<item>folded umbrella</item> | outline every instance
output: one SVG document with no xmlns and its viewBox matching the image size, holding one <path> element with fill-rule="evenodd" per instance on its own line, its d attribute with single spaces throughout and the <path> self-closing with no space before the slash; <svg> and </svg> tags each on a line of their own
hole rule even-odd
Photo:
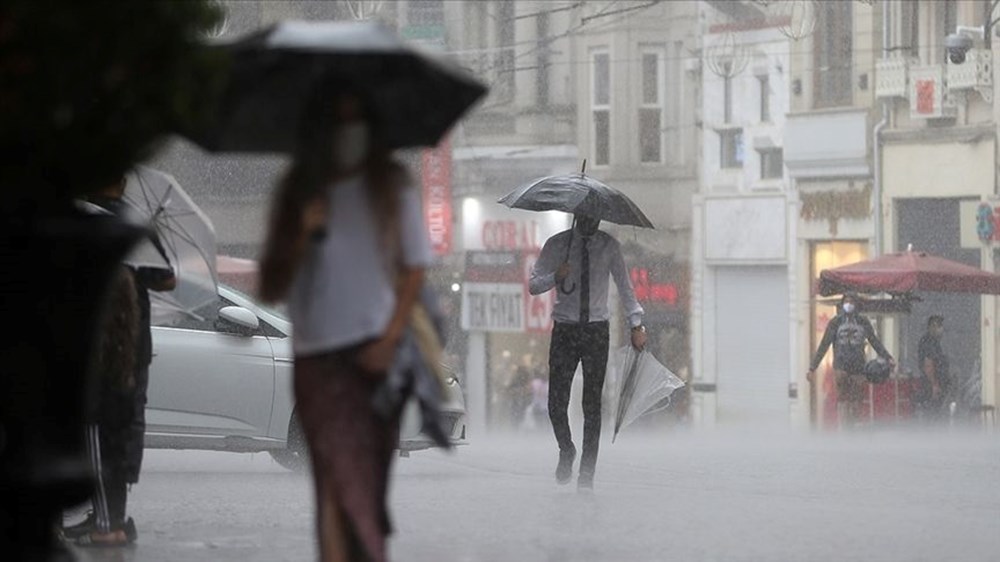
<svg viewBox="0 0 1000 562">
<path fill-rule="evenodd" d="M 380 139 L 391 148 L 435 146 L 459 118 L 487 93 L 487 88 L 459 67 L 406 43 L 387 27 L 374 22 L 321 22 L 285 21 L 233 42 L 216 46 L 227 53 L 230 63 L 228 83 L 218 103 L 215 120 L 202 130 L 185 132 L 186 136 L 210 151 L 255 152 L 290 152 L 294 149 L 304 106 L 316 90 L 332 80 L 341 82 L 363 97 L 372 115 Z"/>
<path fill-rule="evenodd" d="M 629 344 L 616 352 L 613 366 L 617 368 L 618 381 L 614 413 L 613 443 L 619 432 L 641 416 L 661 410 L 669 406 L 669 398 L 676 389 L 683 387 L 685 383 L 661 364 L 646 350 L 639 351 Z"/>
</svg>

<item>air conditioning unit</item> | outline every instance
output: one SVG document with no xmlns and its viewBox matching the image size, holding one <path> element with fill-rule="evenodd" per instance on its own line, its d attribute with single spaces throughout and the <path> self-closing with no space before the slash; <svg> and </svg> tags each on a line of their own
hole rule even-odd
<svg viewBox="0 0 1000 562">
<path fill-rule="evenodd" d="M 909 76 L 908 95 L 910 103 L 910 118 L 925 119 L 931 119 L 953 117 L 958 113 L 952 98 L 947 95 L 944 78 L 944 69 L 942 65 L 931 65 L 927 66 L 914 66 L 909 68 Z"/>
</svg>

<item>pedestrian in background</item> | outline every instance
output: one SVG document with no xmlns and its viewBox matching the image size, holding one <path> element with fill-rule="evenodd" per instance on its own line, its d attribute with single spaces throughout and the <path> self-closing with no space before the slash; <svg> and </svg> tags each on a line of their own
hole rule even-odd
<svg viewBox="0 0 1000 562">
<path fill-rule="evenodd" d="M 389 369 L 423 283 L 425 270 L 434 259 L 423 220 L 419 196 L 402 166 L 381 146 L 373 120 L 359 96 L 330 82 L 315 92 L 303 112 L 295 158 L 277 191 L 261 264 L 260 290 L 263 301 L 274 302 L 287 298 L 293 326 L 294 388 L 298 416 L 304 431 L 313 465 L 320 557 L 323 561 L 368 560 L 379 562 L 387 559 L 386 541 L 391 529 L 386 500 L 391 461 L 398 442 L 399 413 L 387 419 L 373 410 L 373 395 Z"/>
<path fill-rule="evenodd" d="M 917 406 L 920 417 L 926 420 L 941 420 L 946 414 L 946 406 L 950 401 L 950 397 L 954 386 L 949 370 L 949 361 L 941 345 L 941 340 L 944 333 L 944 317 L 939 315 L 933 315 L 928 318 L 926 331 L 918 344 L 918 370 L 920 374 L 917 384 Z"/>
<path fill-rule="evenodd" d="M 810 383 L 815 383 L 815 372 L 831 345 L 833 346 L 833 365 L 838 405 L 838 419 L 841 424 L 845 422 L 855 423 L 861 418 L 861 406 L 868 387 L 868 381 L 864 374 L 866 362 L 866 343 L 870 343 L 878 355 L 890 363 L 890 368 L 895 368 L 895 361 L 878 338 L 871 323 L 859 313 L 857 295 L 845 294 L 841 300 L 837 315 L 828 323 L 822 339 L 813 357 L 807 376 Z"/>
</svg>

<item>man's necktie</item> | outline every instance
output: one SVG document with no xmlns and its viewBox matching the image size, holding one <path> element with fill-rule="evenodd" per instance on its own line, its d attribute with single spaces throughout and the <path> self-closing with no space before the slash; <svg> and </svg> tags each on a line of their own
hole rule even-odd
<svg viewBox="0 0 1000 562">
<path fill-rule="evenodd" d="M 582 242 L 580 303 L 580 324 L 588 324 L 590 320 L 590 275 L 589 252 L 588 247 L 589 237 L 581 237 Z"/>
</svg>

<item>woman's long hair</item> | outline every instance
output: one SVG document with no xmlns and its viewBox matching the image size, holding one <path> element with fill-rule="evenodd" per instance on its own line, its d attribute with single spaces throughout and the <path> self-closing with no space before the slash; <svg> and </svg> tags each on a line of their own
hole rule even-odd
<svg viewBox="0 0 1000 562">
<path fill-rule="evenodd" d="M 343 173 L 334 162 L 334 131 L 340 124 L 337 111 L 339 100 L 352 96 L 364 102 L 364 97 L 337 84 L 317 90 L 302 114 L 297 145 L 290 168 L 280 183 L 273 200 L 269 228 L 260 265 L 259 296 L 264 302 L 276 302 L 285 298 L 294 280 L 307 248 L 300 240 L 308 234 L 303 232 L 303 216 L 306 206 L 319 198 L 327 199 L 329 185 Z M 391 152 L 380 142 L 377 124 L 370 111 L 362 110 L 370 132 L 369 150 L 363 167 L 370 200 L 380 228 L 387 240 L 395 236 L 399 189 L 409 181 L 404 167 L 392 158 Z"/>
</svg>

